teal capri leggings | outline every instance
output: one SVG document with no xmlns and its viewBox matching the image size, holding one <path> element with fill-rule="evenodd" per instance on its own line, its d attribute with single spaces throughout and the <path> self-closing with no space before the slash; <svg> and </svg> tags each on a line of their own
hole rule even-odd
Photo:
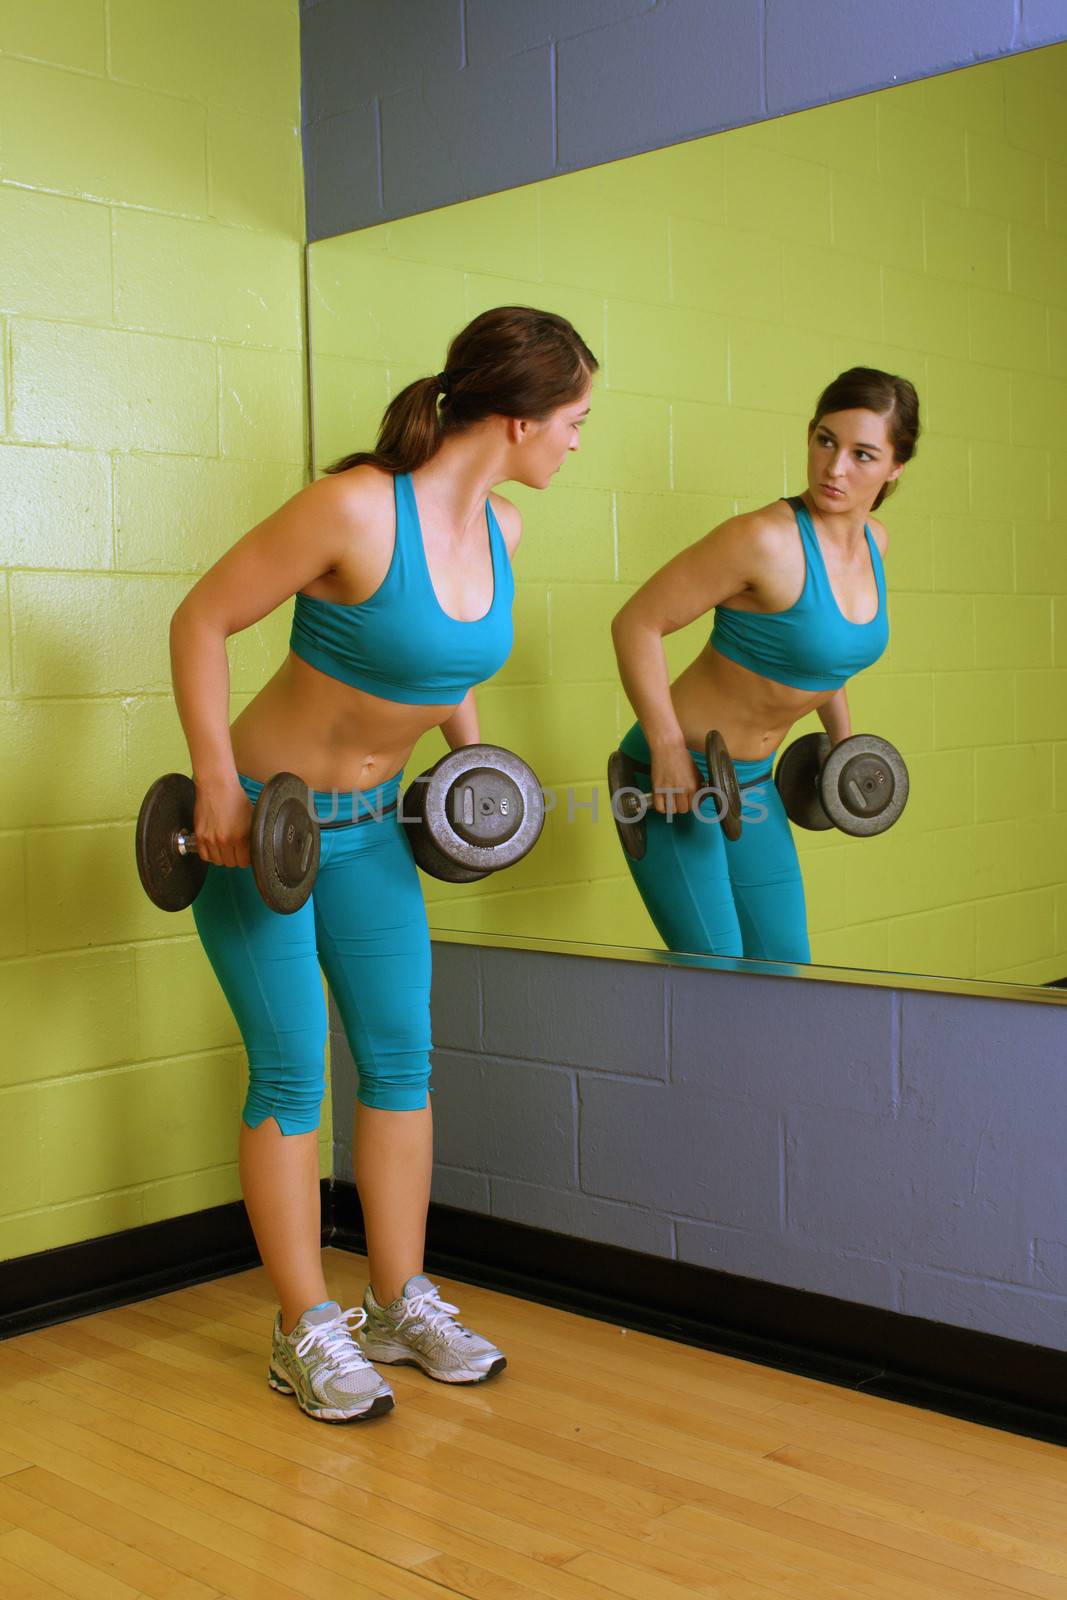
<svg viewBox="0 0 1067 1600">
<path fill-rule="evenodd" d="M 810 962 L 804 888 L 791 828 L 771 774 L 774 754 L 760 761 L 735 761 L 743 802 L 741 838 L 729 842 L 715 820 L 719 806 L 713 794 L 700 801 L 701 817 L 688 812 L 668 818 L 650 809 L 647 815 L 647 850 L 642 860 L 625 859 L 655 926 L 669 950 L 789 962 Z M 640 782 L 650 775 L 650 750 L 639 723 L 622 740 L 621 749 L 638 763 Z M 689 751 L 704 782 L 708 782 L 707 764 L 702 753 Z"/>
<path fill-rule="evenodd" d="M 251 1128 L 274 1116 L 283 1135 L 316 1130 L 324 1093 L 327 1014 L 321 971 L 335 997 L 359 1075 L 358 1101 L 367 1106 L 397 1111 L 421 1109 L 427 1104 L 431 1041 L 429 1004 L 431 960 L 427 920 L 416 868 L 395 809 L 401 773 L 374 790 L 339 795 L 314 791 L 315 809 L 321 820 L 350 821 L 350 825 L 322 831 L 320 867 L 311 898 L 294 914 L 273 913 L 259 896 L 251 869 L 211 866 L 193 908 L 199 935 L 240 1029 L 248 1055 L 249 1086 L 242 1119 Z M 242 787 L 254 803 L 263 785 L 241 776 Z"/>
</svg>

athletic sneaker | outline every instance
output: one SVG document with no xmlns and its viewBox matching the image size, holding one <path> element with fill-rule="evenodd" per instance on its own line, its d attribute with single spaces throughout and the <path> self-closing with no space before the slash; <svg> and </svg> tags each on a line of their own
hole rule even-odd
<svg viewBox="0 0 1067 1600">
<path fill-rule="evenodd" d="M 342 1311 L 337 1302 L 327 1302 L 304 1313 L 288 1336 L 282 1332 L 281 1311 L 276 1316 L 268 1378 L 271 1387 L 284 1395 L 294 1394 L 301 1409 L 315 1419 L 333 1422 L 349 1422 L 383 1415 L 395 1405 L 391 1388 L 362 1357 L 353 1337 L 366 1320 L 366 1314 L 353 1308 Z M 349 1319 L 356 1319 L 352 1328 Z"/>
<path fill-rule="evenodd" d="M 380 1307 L 368 1285 L 363 1304 L 367 1319 L 354 1334 L 365 1356 L 371 1361 L 392 1364 L 415 1365 L 432 1378 L 449 1383 L 461 1384 L 482 1382 L 505 1369 L 506 1359 L 498 1348 L 454 1320 L 460 1308 L 442 1301 L 437 1287 L 424 1275 L 415 1275 L 404 1286 L 401 1297 L 387 1307 Z"/>
</svg>

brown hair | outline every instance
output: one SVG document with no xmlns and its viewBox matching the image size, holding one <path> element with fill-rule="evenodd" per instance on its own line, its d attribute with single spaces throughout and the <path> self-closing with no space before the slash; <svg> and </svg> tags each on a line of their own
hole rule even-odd
<svg viewBox="0 0 1067 1600">
<path fill-rule="evenodd" d="M 909 380 L 873 368 L 853 367 L 842 373 L 827 386 L 819 397 L 810 426 L 814 428 L 825 415 L 851 409 L 869 410 L 885 418 L 896 464 L 903 464 L 911 460 L 915 453 L 920 432 L 919 402 L 916 390 Z M 883 485 L 871 508 L 876 510 L 896 487 L 896 481 Z"/>
<path fill-rule="evenodd" d="M 375 449 L 346 455 L 325 470 L 334 474 L 365 463 L 395 474 L 412 472 L 432 457 L 445 438 L 493 415 L 542 421 L 552 410 L 579 398 L 599 363 L 570 323 L 554 313 L 520 306 L 502 306 L 482 313 L 452 339 L 442 373 L 413 381 L 393 398 L 384 413 Z"/>
</svg>

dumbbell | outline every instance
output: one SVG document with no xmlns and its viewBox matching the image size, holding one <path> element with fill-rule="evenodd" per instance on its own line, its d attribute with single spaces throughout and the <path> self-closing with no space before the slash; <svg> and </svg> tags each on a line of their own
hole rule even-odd
<svg viewBox="0 0 1067 1600">
<path fill-rule="evenodd" d="M 647 848 L 646 813 L 656 798 L 636 780 L 648 777 L 648 772 L 622 751 L 617 750 L 609 757 L 608 778 L 611 811 L 624 849 L 632 859 L 641 860 Z M 733 842 L 740 837 L 742 825 L 741 814 L 742 802 L 734 765 L 721 734 L 713 729 L 706 735 L 705 754 L 709 777 L 704 792 L 713 791 L 721 801 L 721 813 L 718 819 L 726 837 Z"/>
<path fill-rule="evenodd" d="M 475 882 L 520 860 L 535 844 L 543 828 L 545 812 L 543 789 L 531 768 L 515 754 L 497 745 L 478 744 L 454 749 L 417 777 L 404 791 L 401 813 L 414 859 L 421 869 L 445 882 Z"/>
<path fill-rule="evenodd" d="M 416 862 L 429 874 L 450 882 L 474 882 L 517 861 L 533 847 L 544 824 L 544 796 L 536 776 L 525 762 L 500 746 L 472 745 L 452 751 L 420 776 L 406 789 L 400 812 Z M 309 806 L 309 786 L 293 774 L 281 772 L 265 785 L 254 807 L 250 840 L 250 861 L 260 894 L 271 910 L 288 914 L 300 909 L 312 891 L 319 864 L 321 831 L 356 826 L 351 820 L 320 822 Z M 144 890 L 159 908 L 177 912 L 192 903 L 206 879 L 208 864 L 197 855 L 193 825 L 196 788 L 189 777 L 175 773 L 156 780 L 142 801 L 136 831 L 137 865 Z M 379 815 L 371 810 L 363 822 Z"/>
<path fill-rule="evenodd" d="M 889 741 L 874 735 L 854 735 L 833 746 L 827 733 L 808 733 L 790 744 L 779 759 L 774 779 L 789 819 L 803 828 L 819 831 L 834 827 L 851 836 L 871 836 L 885 831 L 899 819 L 909 794 L 909 774 L 902 756 Z"/>
<path fill-rule="evenodd" d="M 278 773 L 263 788 L 254 807 L 249 844 L 251 866 L 260 895 L 272 910 L 286 914 L 295 912 L 307 901 L 317 872 L 320 852 L 319 823 L 308 807 L 309 787 L 292 773 Z M 164 911 L 181 911 L 197 897 L 207 875 L 208 865 L 197 853 L 194 831 L 195 784 L 186 774 L 172 773 L 158 779 L 149 789 L 141 805 L 136 828 L 136 857 L 141 883 L 150 899 Z"/>
</svg>

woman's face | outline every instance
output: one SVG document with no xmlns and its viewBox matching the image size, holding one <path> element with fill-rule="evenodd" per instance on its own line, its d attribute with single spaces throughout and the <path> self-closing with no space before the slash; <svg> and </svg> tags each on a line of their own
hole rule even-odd
<svg viewBox="0 0 1067 1600">
<path fill-rule="evenodd" d="M 590 410 L 591 385 L 587 385 L 580 398 L 554 409 L 544 420 L 528 420 L 520 424 L 521 433 L 518 441 L 519 469 L 515 475 L 522 482 L 533 488 L 545 488 L 562 465 L 568 454 L 579 449 L 581 427 Z"/>
<path fill-rule="evenodd" d="M 896 462 L 885 416 L 865 409 L 850 409 L 824 415 L 808 429 L 808 489 L 817 508 L 828 513 L 869 512 L 883 485 L 900 476 L 904 465 Z"/>
</svg>

